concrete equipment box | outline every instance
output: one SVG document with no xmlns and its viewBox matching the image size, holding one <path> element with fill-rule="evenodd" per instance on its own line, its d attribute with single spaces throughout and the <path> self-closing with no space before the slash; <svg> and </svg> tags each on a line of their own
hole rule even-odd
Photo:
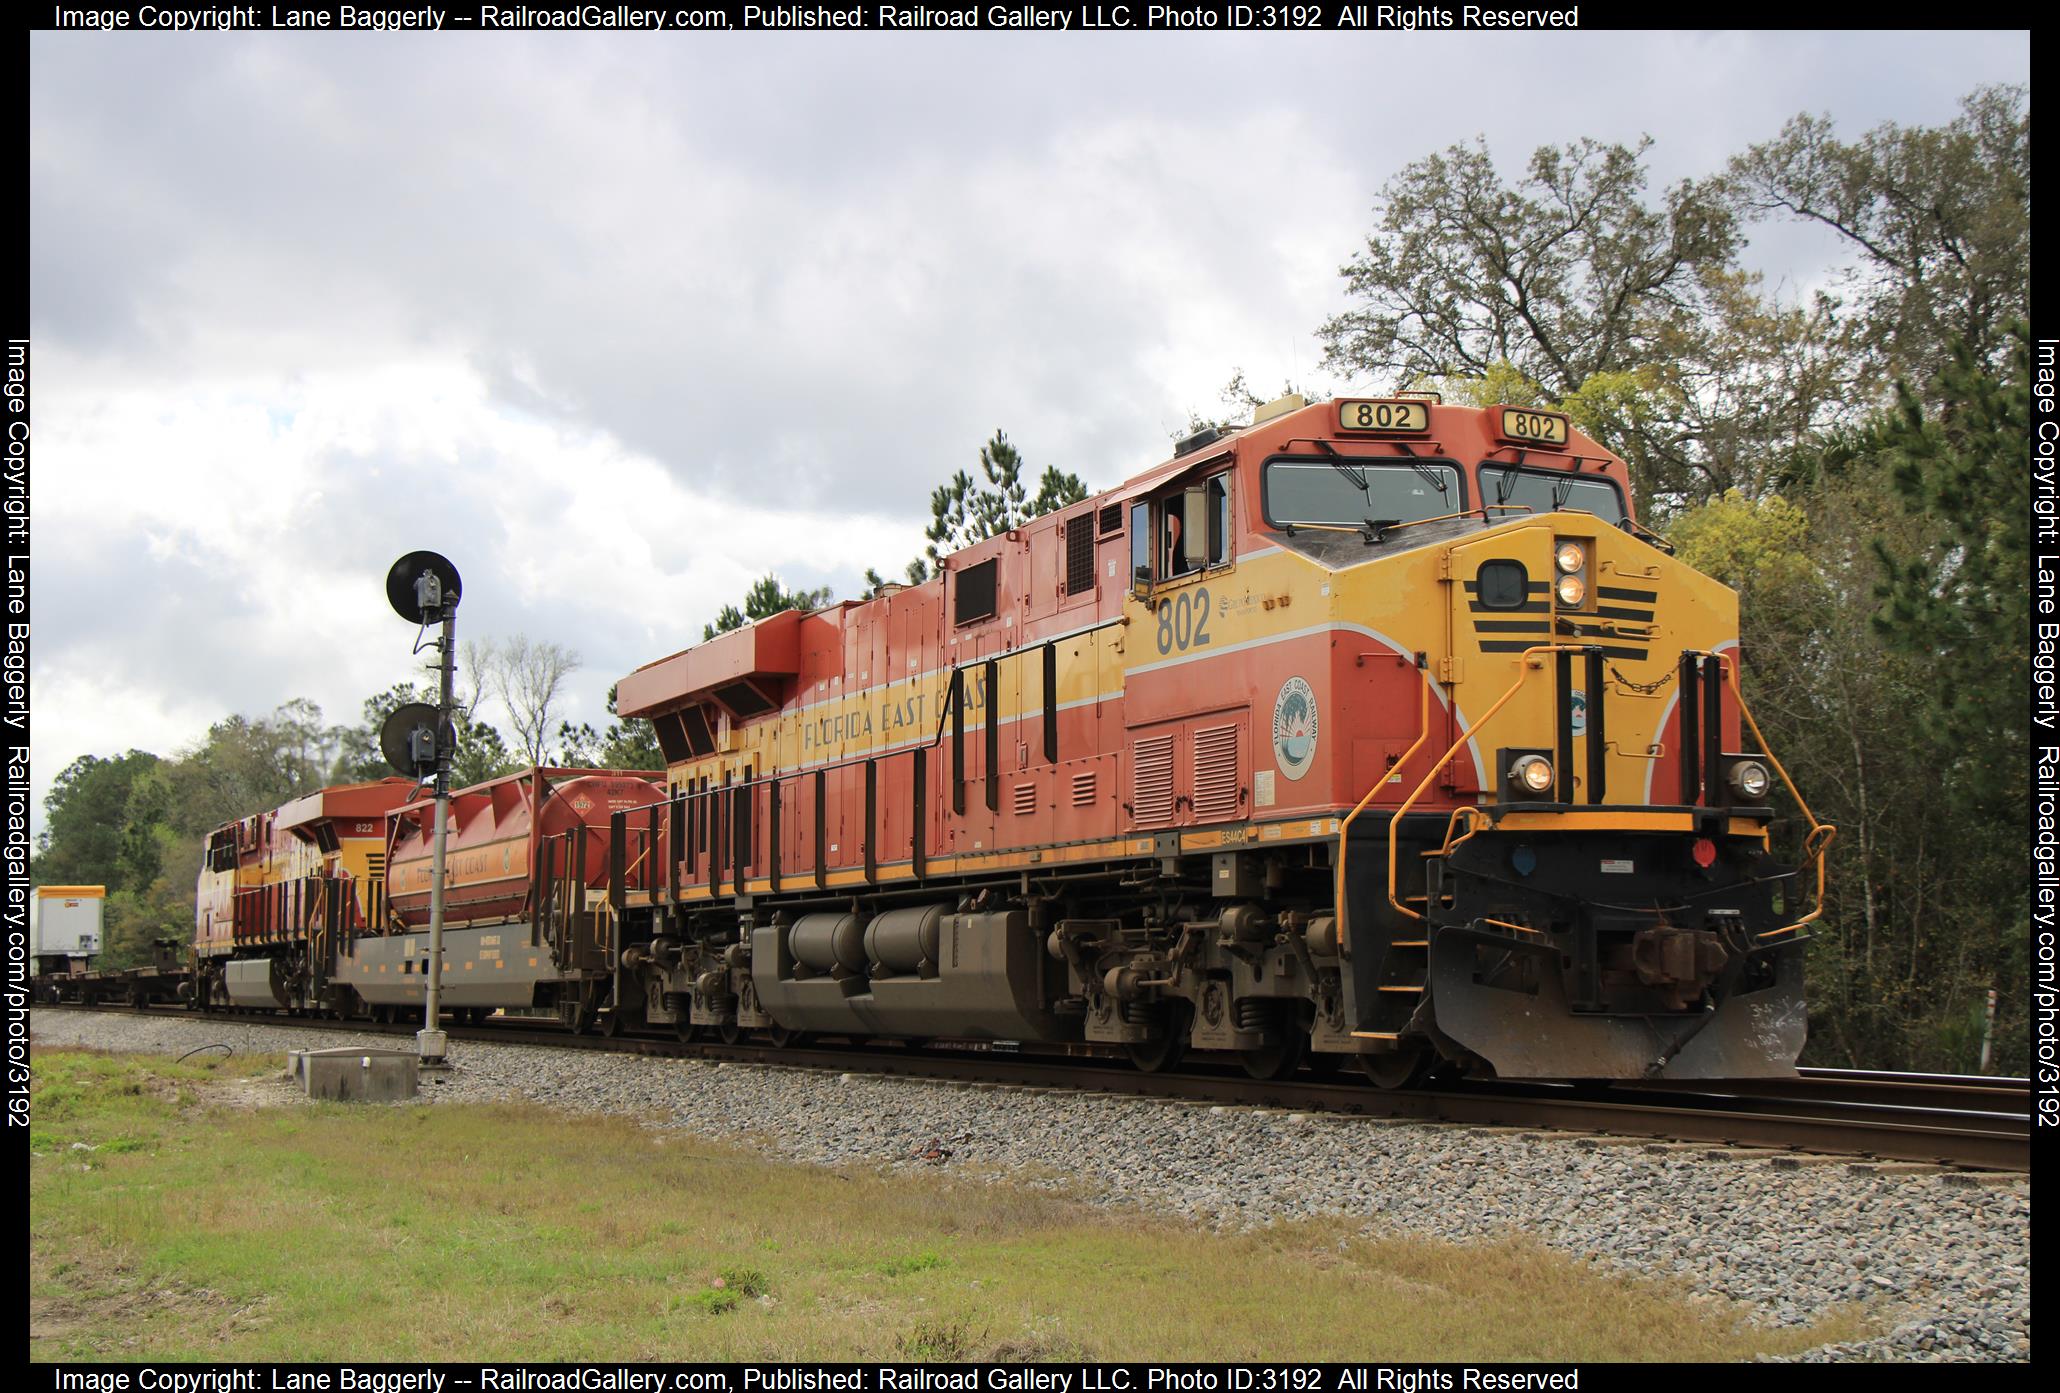
<svg viewBox="0 0 2060 1393">
<path fill-rule="evenodd" d="M 295 1051 L 290 1054 L 290 1075 L 299 1081 L 310 1098 L 346 1101 L 384 1102 L 412 1098 L 418 1093 L 418 1056 L 416 1051 L 381 1047 L 338 1047 L 320 1050 Z"/>
<path fill-rule="evenodd" d="M 83 957 L 98 954 L 102 943 L 102 922 L 106 891 L 104 886 L 47 885 L 36 887 L 37 905 L 34 953 L 39 956 L 60 956 Z"/>
</svg>

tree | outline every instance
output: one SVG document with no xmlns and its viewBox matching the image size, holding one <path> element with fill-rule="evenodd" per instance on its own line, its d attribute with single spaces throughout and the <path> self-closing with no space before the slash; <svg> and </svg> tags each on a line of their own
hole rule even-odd
<svg viewBox="0 0 2060 1393">
<path fill-rule="evenodd" d="M 790 609 L 810 611 L 829 603 L 834 594 L 829 586 L 811 590 L 787 591 L 775 573 L 770 572 L 753 584 L 745 596 L 742 607 L 725 604 L 714 622 L 704 626 L 704 642 L 713 639 L 717 634 L 741 628 L 747 623 L 763 619 Z"/>
<path fill-rule="evenodd" d="M 117 757 L 80 756 L 58 775 L 44 801 L 45 825 L 38 837 L 38 851 L 31 865 L 31 878 L 42 883 L 107 885 L 112 891 L 124 888 L 131 882 L 123 867 L 123 843 L 128 806 L 135 784 L 159 763 L 157 755 L 133 749 Z"/>
<path fill-rule="evenodd" d="M 1906 128 L 1887 122 L 1850 143 L 1838 140 L 1829 117 L 1798 115 L 1772 141 L 1753 147 L 1731 162 L 1728 182 L 1738 209 L 1748 217 L 1784 216 L 1832 229 L 1860 256 L 1844 280 L 1858 307 L 1855 350 L 1867 357 L 1875 382 L 1909 378 L 1921 397 L 1953 360 L 1950 345 L 1957 341 L 1984 368 L 2001 370 L 2009 353 L 2006 325 L 2029 314 L 2029 128 L 2026 88 L 1987 85 L 1964 97 L 1959 117 L 1939 128 Z"/>
<path fill-rule="evenodd" d="M 1630 464 L 1638 492 L 1662 512 L 1738 487 L 1757 493 L 1799 434 L 1815 429 L 1844 396 L 1829 352 L 1830 308 L 1825 302 L 1777 306 L 1735 262 L 1741 238 L 1725 184 L 1683 180 L 1649 200 L 1644 166 L 1650 140 L 1631 146 L 1585 141 L 1536 149 L 1522 178 L 1504 181 L 1483 142 L 1457 146 L 1409 165 L 1383 189 L 1378 229 L 1341 273 L 1357 305 L 1319 327 L 1330 367 L 1404 386 L 1492 380 L 1562 409 Z"/>
<path fill-rule="evenodd" d="M 1911 385 L 1899 382 L 1897 407 L 1860 440 L 1858 451 L 1883 463 L 1904 505 L 1949 525 L 1923 550 L 1899 551 L 1883 539 L 1874 544 L 1885 571 L 1877 629 L 1894 646 L 1938 664 L 1952 679 L 1938 683 L 1923 715 L 1958 767 L 1948 789 L 1965 813 L 1999 826 L 2028 806 L 2029 723 L 2024 695 L 2029 691 L 2030 535 L 2030 346 L 2027 326 L 2020 320 L 2003 330 L 2008 365 L 2000 375 L 1985 370 L 1975 345 L 1959 342 L 1937 380 L 1942 405 L 1927 412 Z"/>
<path fill-rule="evenodd" d="M 401 682 L 363 702 L 364 723 L 346 729 L 346 742 L 337 777 L 347 782 L 373 781 L 397 772 L 388 765 L 380 746 L 380 734 L 387 718 L 401 706 L 411 703 L 437 704 L 438 691 L 425 685 Z M 456 747 L 451 776 L 456 787 L 466 787 L 513 772 L 521 766 L 508 750 L 504 738 L 492 725 L 476 717 L 477 692 L 469 696 L 462 690 L 454 693 L 453 724 Z"/>
<path fill-rule="evenodd" d="M 911 560 L 904 569 L 905 583 L 911 585 L 921 584 L 930 577 L 930 568 L 927 558 L 920 556 Z M 864 598 L 872 598 L 880 593 L 883 588 L 891 583 L 876 570 L 868 567 L 863 576 L 865 587 Z"/>
<path fill-rule="evenodd" d="M 581 665 L 576 653 L 550 640 L 532 640 L 521 632 L 508 639 L 489 641 L 467 652 L 482 688 L 496 696 L 508 712 L 519 750 L 529 764 L 543 763 L 546 745 L 553 728 L 553 716 L 566 678 Z"/>
<path fill-rule="evenodd" d="M 565 766 L 647 771 L 664 769 L 667 763 L 659 746 L 653 722 L 640 718 L 619 718 L 612 721 L 605 732 L 597 732 L 590 723 L 583 722 L 576 726 L 561 720 L 557 734 L 559 749 L 556 761 Z M 607 712 L 612 717 L 617 717 L 617 685 L 611 685 L 607 697 Z"/>
<path fill-rule="evenodd" d="M 1208 429 L 1226 432 L 1242 429 L 1249 424 L 1256 409 L 1266 404 L 1268 399 L 1260 396 L 1250 388 L 1245 371 L 1240 367 L 1219 392 L 1219 401 L 1226 410 L 1226 415 L 1208 416 L 1190 408 L 1186 424 L 1173 432 L 1171 437 L 1176 443 Z M 1318 400 L 1321 394 L 1309 392 L 1291 382 L 1284 382 L 1282 388 L 1274 397 L 1302 396 L 1310 400 Z"/>
<path fill-rule="evenodd" d="M 1704 268 L 1729 264 L 1738 242 L 1729 210 L 1713 192 L 1687 180 L 1667 190 L 1658 209 L 1644 199 L 1646 139 L 1636 147 L 1587 141 L 1535 150 L 1524 179 L 1505 185 L 1483 141 L 1454 147 L 1405 167 L 1383 190 L 1380 229 L 1341 273 L 1362 304 L 1321 326 L 1329 363 L 1351 371 L 1385 373 L 1391 377 L 1482 376 L 1502 361 L 1559 396 L 1574 392 L 1595 373 L 1629 366 L 1650 355 L 1665 328 L 1693 314 L 1700 299 L 1697 277 Z"/>
<path fill-rule="evenodd" d="M 945 556 L 977 541 L 1011 531 L 1029 521 L 1088 497 L 1086 486 L 1077 476 L 1048 466 L 1040 476 L 1037 494 L 1031 498 L 1022 479 L 1023 458 L 999 428 L 980 453 L 981 480 L 961 469 L 931 493 L 932 520 L 926 529 L 928 569 L 935 569 Z M 916 563 L 911 563 L 910 574 L 914 577 Z"/>
<path fill-rule="evenodd" d="M 268 809 L 323 786 L 331 772 L 331 752 L 310 738 L 310 728 L 319 728 L 320 712 L 311 702 L 297 701 L 285 704 L 269 716 L 255 719 L 235 714 L 215 723 L 197 746 L 159 771 L 166 781 L 163 806 L 168 823 L 183 834 L 196 835 L 261 810 Z"/>
</svg>

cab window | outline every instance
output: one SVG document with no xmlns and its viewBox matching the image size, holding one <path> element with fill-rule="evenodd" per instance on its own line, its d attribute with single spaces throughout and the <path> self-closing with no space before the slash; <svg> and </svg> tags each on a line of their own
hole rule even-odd
<svg viewBox="0 0 2060 1393">
<path fill-rule="evenodd" d="M 1231 554 L 1230 476 L 1226 472 L 1160 500 L 1158 578 L 1169 579 L 1192 574 L 1227 563 Z"/>
<path fill-rule="evenodd" d="M 1570 510 L 1587 512 L 1612 525 L 1620 525 L 1626 516 L 1622 495 L 1613 481 L 1591 475 L 1584 477 L 1561 471 L 1516 469 L 1507 465 L 1482 465 L 1479 473 L 1484 502 L 1491 504 L 1520 505 L 1539 513 Z"/>
<path fill-rule="evenodd" d="M 1323 459 L 1319 460 L 1274 460 L 1266 465 L 1263 478 L 1265 518 L 1273 526 L 1312 524 L 1358 527 L 1368 522 L 1398 523 L 1424 521 L 1464 511 L 1465 501 L 1459 471 L 1450 464 L 1431 461 L 1383 463 Z"/>
</svg>

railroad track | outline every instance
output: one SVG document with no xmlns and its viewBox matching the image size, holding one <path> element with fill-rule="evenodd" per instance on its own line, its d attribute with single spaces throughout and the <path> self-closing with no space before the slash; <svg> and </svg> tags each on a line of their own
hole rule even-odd
<svg viewBox="0 0 2060 1393">
<path fill-rule="evenodd" d="M 1523 1081 L 1473 1081 L 1422 1090 L 1385 1091 L 1358 1080 L 1295 1079 L 1268 1083 L 1198 1059 L 1178 1073 L 1144 1074 L 1118 1059 L 1086 1051 L 1064 1054 L 881 1045 L 835 1049 L 580 1035 L 518 1019 L 500 1018 L 480 1026 L 449 1026 L 450 1038 L 928 1079 L 972 1085 L 1080 1089 L 1115 1094 L 1475 1126 L 1558 1131 L 1938 1165 L 1971 1170 L 2029 1172 L 2031 1093 L 2028 1079 L 1807 1069 L 1794 1079 L 1693 1083 L 1542 1084 Z M 178 1007 L 152 1007 L 147 1014 L 412 1037 L 416 1026 L 284 1016 L 196 1016 Z M 36 1009 L 137 1013 L 133 1007 L 67 1005 Z"/>
</svg>

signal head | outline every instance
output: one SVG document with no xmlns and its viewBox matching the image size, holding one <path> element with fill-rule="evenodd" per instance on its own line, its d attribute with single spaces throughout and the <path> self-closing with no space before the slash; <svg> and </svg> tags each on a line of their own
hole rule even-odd
<svg viewBox="0 0 2060 1393">
<path fill-rule="evenodd" d="M 420 780 L 435 772 L 442 754 L 455 751 L 454 731 L 449 720 L 440 720 L 437 708 L 424 703 L 409 703 L 396 709 L 383 724 L 380 734 L 381 752 L 397 773 Z"/>
<path fill-rule="evenodd" d="M 461 593 L 460 575 L 454 565 L 440 554 L 432 551 L 417 551 L 406 554 L 392 565 L 386 579 L 386 593 L 392 608 L 404 619 L 425 624 L 439 622 L 458 605 Z"/>
</svg>

